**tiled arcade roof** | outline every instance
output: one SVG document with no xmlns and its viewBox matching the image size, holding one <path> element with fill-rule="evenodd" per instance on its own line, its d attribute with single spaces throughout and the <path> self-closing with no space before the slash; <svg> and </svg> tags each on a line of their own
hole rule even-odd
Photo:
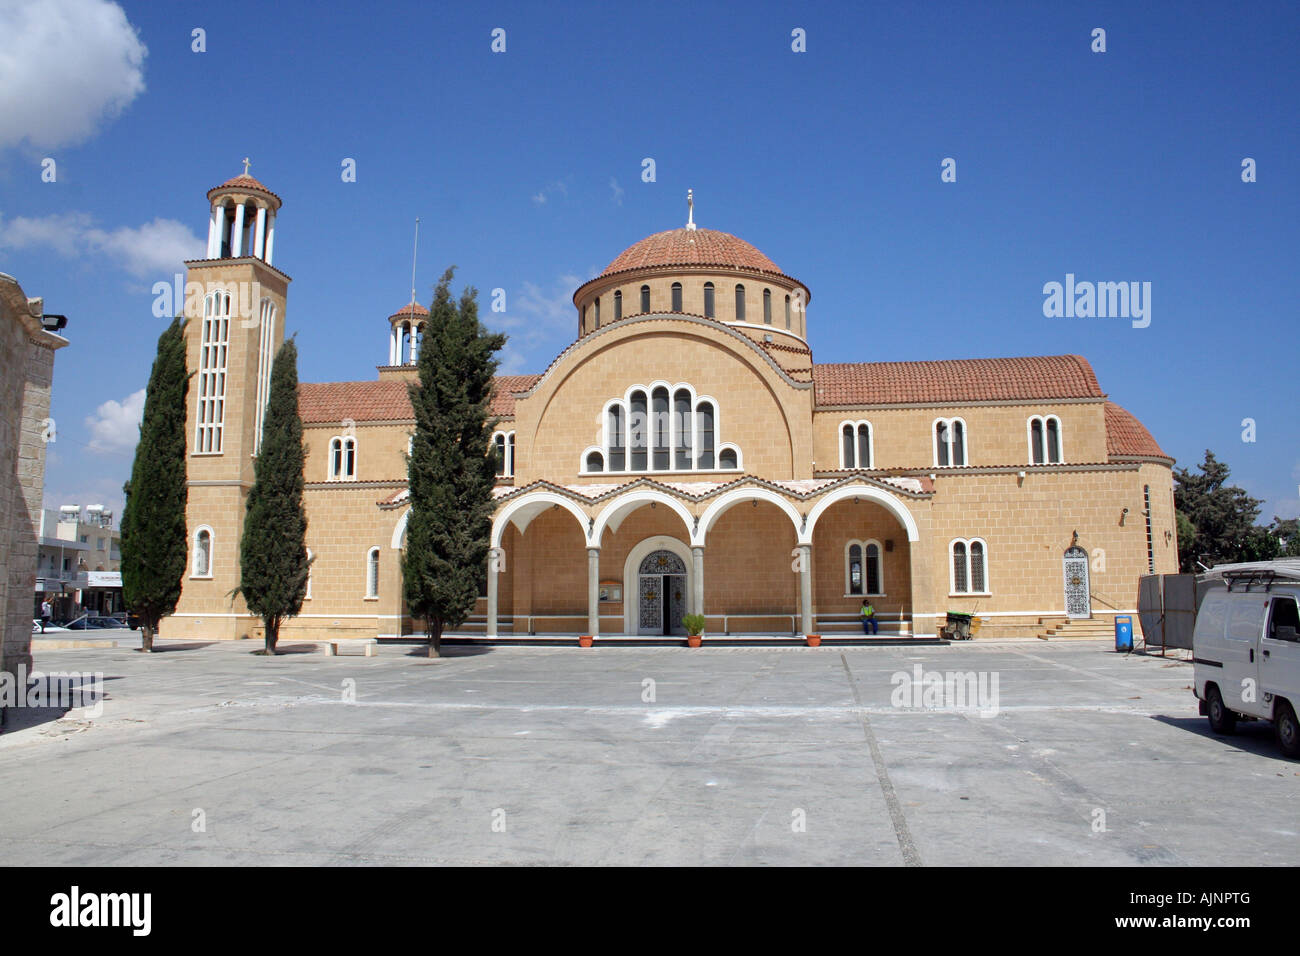
<svg viewBox="0 0 1300 956">
<path fill-rule="evenodd" d="M 1090 364 L 1078 355 L 904 362 L 815 364 L 812 370 L 818 406 L 843 406 L 862 405 L 1104 397 Z"/>
<path fill-rule="evenodd" d="M 338 423 L 348 418 L 356 422 L 412 419 L 414 414 L 407 393 L 408 382 L 404 380 L 367 381 L 318 383 L 301 383 L 299 387 L 299 412 L 304 424 Z M 514 414 L 514 392 L 527 389 L 537 382 L 539 375 L 507 375 L 496 377 L 490 411 L 493 416 L 508 417 Z"/>
</svg>

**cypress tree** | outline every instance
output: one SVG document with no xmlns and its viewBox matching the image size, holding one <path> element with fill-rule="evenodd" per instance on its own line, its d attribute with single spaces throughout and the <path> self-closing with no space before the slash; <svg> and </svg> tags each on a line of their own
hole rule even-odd
<svg viewBox="0 0 1300 956">
<path fill-rule="evenodd" d="M 254 483 L 249 493 L 240 553 L 241 578 L 238 588 L 251 612 L 261 617 L 265 628 L 265 654 L 274 656 L 281 622 L 299 613 L 305 596 L 309 569 L 305 540 L 307 523 L 303 505 L 303 481 L 304 449 L 298 405 L 297 347 L 292 338 L 282 344 L 274 359 L 261 443 L 254 465 Z"/>
<path fill-rule="evenodd" d="M 186 404 L 188 380 L 184 318 L 178 315 L 160 336 L 147 390 L 130 480 L 124 485 L 125 503 L 121 525 L 121 569 L 124 603 L 139 620 L 142 633 L 142 651 L 151 652 L 160 619 L 176 610 L 189 551 L 186 523 L 187 483 L 186 466 Z"/>
<path fill-rule="evenodd" d="M 410 508 L 402 563 L 404 595 L 411 614 L 428 622 L 428 656 L 438 657 L 443 631 L 459 627 L 473 610 L 488 557 L 497 456 L 488 450 L 494 421 L 489 418 L 489 404 L 497 362 L 495 355 L 505 344 L 505 335 L 487 332 L 478 319 L 475 288 L 465 288 L 457 307 L 448 291 L 455 266 L 445 272 L 436 288 L 417 363 L 418 381 L 408 386 L 416 424 L 408 470 Z"/>
</svg>

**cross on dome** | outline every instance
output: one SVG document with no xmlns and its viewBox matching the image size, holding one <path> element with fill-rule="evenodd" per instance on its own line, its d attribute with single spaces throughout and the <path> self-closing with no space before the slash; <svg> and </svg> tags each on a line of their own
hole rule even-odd
<svg viewBox="0 0 1300 956">
<path fill-rule="evenodd" d="M 693 220 L 693 189 L 688 189 L 687 201 L 688 203 L 688 222 L 685 228 L 693 231 L 697 228 Z"/>
<path fill-rule="evenodd" d="M 244 167 L 244 175 L 249 175 L 250 159 L 246 157 L 242 160 Z"/>
</svg>

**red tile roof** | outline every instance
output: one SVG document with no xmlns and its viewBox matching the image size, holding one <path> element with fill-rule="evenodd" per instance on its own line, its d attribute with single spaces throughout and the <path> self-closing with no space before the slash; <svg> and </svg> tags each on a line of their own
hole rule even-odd
<svg viewBox="0 0 1300 956">
<path fill-rule="evenodd" d="M 629 270 L 669 265 L 692 266 L 714 266 L 757 270 L 777 275 L 782 275 L 780 268 L 765 255 L 749 243 L 733 235 L 715 230 L 678 228 L 649 236 L 624 250 L 603 272 L 602 277 Z"/>
<path fill-rule="evenodd" d="M 210 200 L 217 192 L 231 190 L 257 190 L 272 197 L 276 200 L 277 206 L 282 203 L 280 197 L 252 176 L 245 174 L 240 174 L 228 180 L 219 186 L 207 192 Z"/>
<path fill-rule="evenodd" d="M 418 303 L 406 305 L 396 312 L 389 316 L 389 320 L 391 321 L 400 317 L 407 317 L 411 316 L 418 317 L 427 317 L 429 313 L 428 309 Z"/>
<path fill-rule="evenodd" d="M 841 406 L 862 405 L 1104 397 L 1090 364 L 1078 355 L 904 362 L 817 364 L 812 368 L 818 406 Z"/>
<path fill-rule="evenodd" d="M 1128 411 L 1112 402 L 1107 402 L 1105 406 L 1105 418 L 1107 438 L 1107 453 L 1112 457 L 1126 457 L 1137 456 L 1173 459 L 1163 451 L 1145 426 Z"/>
<path fill-rule="evenodd" d="M 524 391 L 535 385 L 542 376 L 538 374 L 526 375 L 499 375 L 494 378 L 494 391 L 490 406 L 491 415 L 505 417 L 513 416 L 515 411 L 515 400 L 513 392 Z"/>
<path fill-rule="evenodd" d="M 415 417 L 407 392 L 408 381 L 387 379 L 375 381 L 316 383 L 299 383 L 299 412 L 304 424 L 342 423 L 346 418 L 356 422 L 406 420 Z M 513 417 L 515 401 L 512 392 L 529 388 L 538 381 L 539 375 L 509 375 L 496 377 L 490 412 L 494 417 Z"/>
</svg>

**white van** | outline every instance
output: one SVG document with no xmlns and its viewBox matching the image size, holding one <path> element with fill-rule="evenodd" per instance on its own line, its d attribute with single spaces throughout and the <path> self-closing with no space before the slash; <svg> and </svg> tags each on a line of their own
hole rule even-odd
<svg viewBox="0 0 1300 956">
<path fill-rule="evenodd" d="M 1193 637 L 1195 693 L 1200 702 L 1200 712 L 1208 716 L 1212 729 L 1218 734 L 1231 734 L 1240 719 L 1272 720 L 1280 749 L 1290 757 L 1300 756 L 1300 730 L 1296 712 L 1300 700 L 1300 559 L 1220 566 L 1198 579 L 1198 589 L 1207 589 L 1197 614 Z"/>
</svg>

